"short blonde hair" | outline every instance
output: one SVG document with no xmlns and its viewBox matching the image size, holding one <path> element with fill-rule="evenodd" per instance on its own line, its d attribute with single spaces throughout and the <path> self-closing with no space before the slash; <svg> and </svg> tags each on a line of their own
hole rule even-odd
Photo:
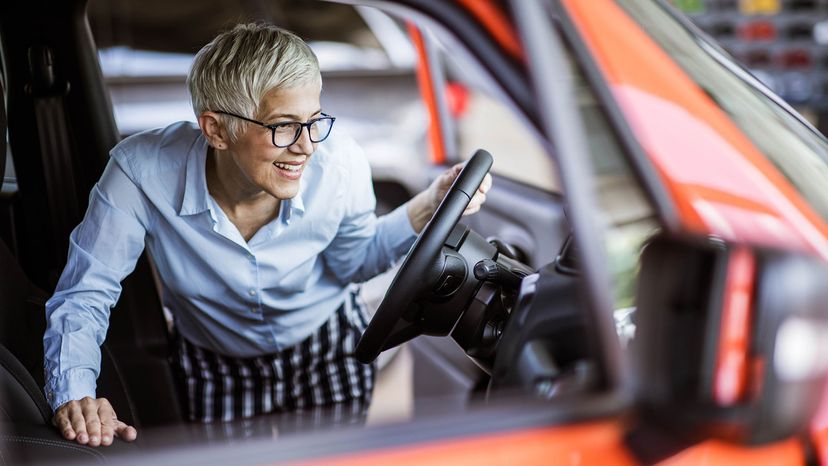
<svg viewBox="0 0 828 466">
<path fill-rule="evenodd" d="M 249 117 L 256 118 L 265 95 L 274 90 L 291 88 L 321 81 L 318 61 L 314 53 L 304 41 L 293 33 L 272 25 L 257 23 L 239 24 L 230 30 L 220 34 L 197 53 L 187 78 L 192 105 L 197 118 L 204 111 L 225 111 Z M 225 122 L 231 139 L 235 140 L 244 121 L 226 117 Z"/>
</svg>

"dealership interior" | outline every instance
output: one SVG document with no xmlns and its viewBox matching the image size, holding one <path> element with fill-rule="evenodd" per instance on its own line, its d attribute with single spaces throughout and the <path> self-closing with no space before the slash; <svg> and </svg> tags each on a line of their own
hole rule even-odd
<svg viewBox="0 0 828 466">
<path fill-rule="evenodd" d="M 671 0 L 674 6 L 685 13 L 689 18 L 773 91 L 792 105 L 824 133 L 828 130 L 828 2 L 821 0 Z"/>
</svg>

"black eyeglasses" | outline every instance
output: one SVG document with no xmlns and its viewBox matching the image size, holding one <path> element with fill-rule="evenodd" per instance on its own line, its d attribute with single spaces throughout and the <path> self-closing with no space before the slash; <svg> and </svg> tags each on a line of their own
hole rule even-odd
<svg viewBox="0 0 828 466">
<path fill-rule="evenodd" d="M 329 136 L 336 118 L 321 112 L 322 117 L 312 119 L 305 123 L 299 122 L 284 122 L 267 125 L 268 124 L 225 111 L 214 111 L 217 113 L 235 117 L 261 126 L 270 129 L 272 134 L 272 141 L 273 145 L 279 148 L 286 148 L 296 143 L 300 136 L 303 129 L 307 127 L 311 142 L 316 143 L 322 142 Z"/>
</svg>

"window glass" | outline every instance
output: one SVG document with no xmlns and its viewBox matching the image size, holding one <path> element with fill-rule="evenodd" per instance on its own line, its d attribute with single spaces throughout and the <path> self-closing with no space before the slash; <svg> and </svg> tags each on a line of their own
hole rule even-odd
<svg viewBox="0 0 828 466">
<path fill-rule="evenodd" d="M 607 234 L 605 244 L 615 285 L 615 309 L 627 308 L 634 305 L 640 248 L 644 241 L 659 229 L 653 206 L 637 181 L 601 106 L 573 58 L 569 56 L 579 106 L 594 170 L 597 198 Z M 548 191 L 559 192 L 561 188 L 553 160 L 540 142 L 538 133 L 511 107 L 504 104 L 485 79 L 473 77 L 481 75 L 467 71 L 475 68 L 472 63 L 465 63 L 461 54 L 445 55 L 449 85 L 449 106 L 455 119 L 459 153 L 464 158 L 469 158 L 478 147 L 488 150 L 494 157 L 493 172 L 501 176 Z M 461 103 L 451 101 L 458 98 L 458 93 Z"/>
<path fill-rule="evenodd" d="M 760 90 L 749 75 L 739 76 L 741 69 L 720 52 L 686 29 L 660 5 L 649 0 L 617 0 L 640 25 L 712 99 L 769 159 L 823 218 L 828 221 L 828 155 L 828 143 L 825 138 L 809 128 L 779 102 Z"/>
<path fill-rule="evenodd" d="M 551 192 L 560 192 L 560 187 L 555 166 L 535 134 L 529 130 L 526 122 L 517 115 L 514 109 L 504 104 L 496 95 L 487 82 L 477 74 L 463 71 L 469 69 L 462 67 L 444 47 L 442 55 L 446 67 L 448 83 L 446 91 L 449 106 L 455 126 L 458 156 L 463 160 L 470 158 L 477 149 L 485 149 L 493 155 L 494 160 L 492 172 L 518 182 Z"/>
<path fill-rule="evenodd" d="M 601 106 L 579 67 L 571 60 L 570 67 L 573 71 L 578 105 L 582 113 L 587 143 L 593 165 L 598 202 L 605 228 L 605 248 L 609 262 L 609 269 L 614 282 L 615 309 L 622 310 L 634 306 L 638 271 L 638 261 L 643 243 L 660 229 L 654 208 L 634 174 L 614 132 Z"/>
<path fill-rule="evenodd" d="M 358 141 L 371 165 L 378 213 L 385 213 L 428 186 L 427 113 L 420 97 L 415 68 L 417 56 L 403 24 L 385 13 L 371 8 L 303 0 L 277 0 L 265 2 L 228 2 L 207 5 L 197 1 L 171 2 L 164 0 L 126 0 L 115 2 L 91 0 L 89 7 L 90 23 L 96 42 L 105 84 L 110 96 L 117 125 L 122 137 L 182 120 L 195 121 L 186 84 L 186 78 L 196 52 L 222 30 L 245 21 L 272 23 L 292 31 L 307 41 L 319 60 L 323 80 L 322 109 L 337 118 L 335 128 Z M 408 355 L 395 356 L 399 347 L 380 355 L 379 366 L 384 367 L 392 360 L 402 361 L 394 369 L 395 373 L 377 386 L 369 415 L 369 421 L 410 415 L 413 394 Z M 361 285 L 361 296 L 371 313 L 377 308 L 396 271 L 392 270 Z"/>
</svg>

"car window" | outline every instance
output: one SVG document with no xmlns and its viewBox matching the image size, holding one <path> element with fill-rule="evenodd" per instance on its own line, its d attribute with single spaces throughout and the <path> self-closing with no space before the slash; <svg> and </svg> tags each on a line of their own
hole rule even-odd
<svg viewBox="0 0 828 466">
<path fill-rule="evenodd" d="M 638 260 L 643 242 L 658 230 L 659 225 L 652 202 L 648 199 L 632 171 L 616 135 L 586 78 L 570 54 L 569 59 L 577 94 L 577 103 L 580 108 L 593 165 L 599 206 L 606 231 L 605 244 L 615 285 L 614 292 L 616 310 L 634 306 Z M 494 157 L 493 173 L 546 191 L 561 192 L 556 166 L 541 142 L 538 133 L 511 107 L 503 103 L 498 93 L 481 75 L 470 72 L 475 66 L 471 63 L 464 63 L 462 54 L 444 54 L 448 70 L 450 108 L 455 119 L 459 153 L 463 159 L 470 157 L 478 147 L 491 151 Z M 461 101 L 452 103 L 451 99 L 457 99 Z"/>
<path fill-rule="evenodd" d="M 428 155 L 426 146 L 427 116 L 419 94 L 416 77 L 416 54 L 403 24 L 375 8 L 298 0 L 282 0 L 262 3 L 228 2 L 208 8 L 195 1 L 181 2 L 171 5 L 159 0 L 152 0 L 138 8 L 130 1 L 112 3 L 104 0 L 91 0 L 89 9 L 90 23 L 98 48 L 101 66 L 117 126 L 122 137 L 152 128 L 162 127 L 177 121 L 195 121 L 186 84 L 186 77 L 196 52 L 219 32 L 238 22 L 249 21 L 267 21 L 294 31 L 307 41 L 318 57 L 323 77 L 322 105 L 326 112 L 337 117 L 336 126 L 354 138 L 364 150 L 372 167 L 376 190 L 381 191 L 379 211 L 390 210 L 427 185 L 428 177 L 425 165 Z M 193 24 L 184 30 L 166 25 Z"/>
<path fill-rule="evenodd" d="M 781 172 L 821 216 L 824 220 L 828 220 L 828 154 L 828 141 L 795 116 L 787 106 L 759 88 L 760 83 L 736 65 L 717 48 L 712 46 L 683 26 L 662 6 L 649 0 L 617 0 L 639 24 L 714 101 L 756 146 Z"/>
<path fill-rule="evenodd" d="M 185 81 L 196 52 L 222 30 L 244 21 L 265 21 L 291 30 L 307 41 L 317 56 L 323 77 L 322 108 L 337 118 L 336 127 L 356 140 L 364 151 L 372 170 L 378 213 L 387 212 L 427 186 L 429 181 L 427 141 L 428 115 L 420 97 L 415 68 L 417 56 L 403 24 L 377 9 L 319 2 L 284 0 L 263 3 L 229 2 L 217 10 L 202 11 L 198 1 L 162 5 L 154 0 L 138 9 L 135 2 L 127 1 L 111 4 L 103 0 L 90 0 L 90 23 L 96 42 L 105 84 L 110 96 L 117 126 L 122 137 L 182 120 L 195 121 Z M 409 385 L 401 382 L 402 388 L 377 397 L 369 416 L 371 420 L 402 415 L 412 394 Z M 394 276 L 394 269 L 361 285 L 361 296 L 371 313 L 375 310 Z M 181 31 L 163 29 L 166 24 L 196 23 L 192 29 Z M 396 351 L 388 351 L 379 359 L 380 368 L 395 357 Z M 159 18 L 152 15 L 153 3 L 170 18 Z M 150 27 L 159 32 L 148 33 Z"/>
<path fill-rule="evenodd" d="M 444 53 L 450 74 L 447 90 L 448 103 L 455 121 L 458 156 L 463 160 L 470 158 L 478 148 L 484 148 L 494 155 L 494 162 L 492 172 L 516 181 L 551 192 L 560 192 L 560 186 L 555 168 L 550 157 L 538 141 L 538 137 L 528 130 L 525 122 L 521 120 L 513 109 L 503 104 L 493 93 L 482 80 L 475 80 L 474 73 L 461 73 L 449 54 Z"/>
<path fill-rule="evenodd" d="M 621 310 L 634 306 L 638 272 L 638 261 L 643 243 L 660 229 L 653 205 L 643 190 L 630 165 L 602 107 L 580 68 L 572 59 L 570 54 L 570 59 L 578 105 L 582 113 L 587 145 L 591 157 L 598 203 L 605 231 L 605 248 L 609 262 L 608 267 L 614 282 L 614 308 Z"/>
</svg>

